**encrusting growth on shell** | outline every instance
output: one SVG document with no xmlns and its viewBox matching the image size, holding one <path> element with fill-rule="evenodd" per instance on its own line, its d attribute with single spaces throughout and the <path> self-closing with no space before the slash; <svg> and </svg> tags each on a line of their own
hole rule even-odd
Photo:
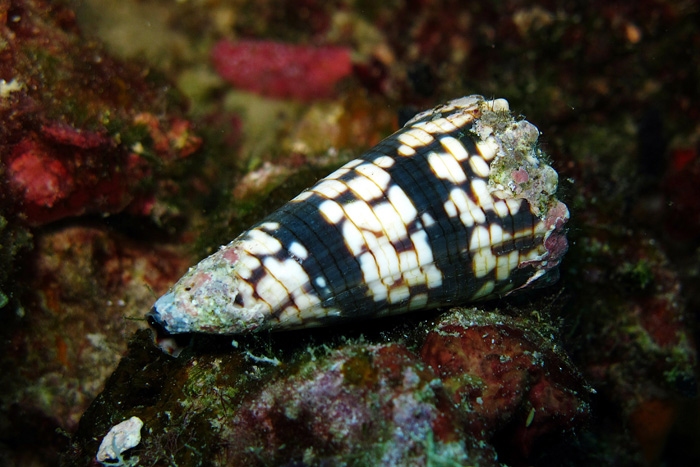
<svg viewBox="0 0 700 467">
<path fill-rule="evenodd" d="M 348 320 L 374 317 L 497 297 L 530 285 L 551 283 L 557 276 L 557 268 L 568 247 L 564 227 L 569 217 L 568 208 L 556 198 L 557 174 L 546 162 L 537 144 L 539 130 L 527 121 L 513 118 L 506 99 L 486 100 L 480 96 L 466 96 L 417 115 L 402 128 L 357 159 L 350 161 L 197 265 L 155 303 L 149 318 L 170 333 L 203 332 L 226 334 L 320 326 Z"/>
</svg>

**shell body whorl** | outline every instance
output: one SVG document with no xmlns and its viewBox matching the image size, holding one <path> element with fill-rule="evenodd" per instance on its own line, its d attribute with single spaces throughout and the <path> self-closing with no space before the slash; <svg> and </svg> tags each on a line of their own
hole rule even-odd
<svg viewBox="0 0 700 467">
<path fill-rule="evenodd" d="M 556 198 L 557 174 L 542 158 L 536 143 L 540 132 L 531 122 L 514 120 L 504 99 L 486 101 L 480 96 L 467 96 L 419 114 L 371 150 L 326 177 L 193 268 L 156 302 L 149 316 L 171 333 L 194 332 L 234 334 L 265 329 L 288 329 L 317 326 L 350 319 L 387 315 L 499 296 L 532 284 L 548 283 L 556 279 L 558 265 L 567 248 L 564 226 L 569 217 L 568 208 Z"/>
</svg>

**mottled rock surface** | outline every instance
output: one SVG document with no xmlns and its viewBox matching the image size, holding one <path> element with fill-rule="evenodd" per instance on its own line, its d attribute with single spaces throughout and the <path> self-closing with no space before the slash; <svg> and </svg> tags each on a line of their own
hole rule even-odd
<svg viewBox="0 0 700 467">
<path fill-rule="evenodd" d="M 0 243 L 0 311 L 3 321 L 2 394 L 0 462 L 6 465 L 55 465 L 60 451 L 66 465 L 94 465 L 99 443 L 112 426 L 135 415 L 144 421 L 141 444 L 124 454 L 154 465 L 225 465 L 235 458 L 265 465 L 315 464 L 327 459 L 361 466 L 367 459 L 449 465 L 603 465 L 700 465 L 696 369 L 700 212 L 697 193 L 700 129 L 697 9 L 689 2 L 590 2 L 580 5 L 465 2 L 229 1 L 93 0 L 61 3 L 30 0 L 0 0 L 3 45 L 0 49 Z M 418 111 L 455 97 L 472 94 L 504 97 L 542 131 L 544 147 L 560 177 L 561 195 L 571 210 L 570 249 L 561 265 L 562 277 L 555 286 L 446 315 L 431 313 L 327 329 L 240 339 L 234 348 L 229 340 L 195 336 L 176 360 L 160 352 L 139 320 L 155 299 L 192 264 L 316 180 L 379 141 Z M 304 101 L 264 97 L 233 87 L 217 74 L 210 57 L 215 44 L 220 41 L 260 40 L 310 47 L 341 47 L 351 50 L 352 70 L 328 98 Z M 456 313 L 478 313 L 484 318 L 463 324 Z M 170 83 L 192 100 L 188 114 Z M 414 435 L 389 448 L 404 430 Z"/>
</svg>

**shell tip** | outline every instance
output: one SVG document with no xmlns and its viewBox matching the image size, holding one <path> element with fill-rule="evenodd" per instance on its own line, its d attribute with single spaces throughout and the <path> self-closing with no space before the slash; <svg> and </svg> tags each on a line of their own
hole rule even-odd
<svg viewBox="0 0 700 467">
<path fill-rule="evenodd" d="M 184 347 L 181 341 L 181 339 L 169 332 L 166 321 L 164 319 L 162 311 L 168 309 L 168 305 L 172 304 L 172 293 L 167 293 L 158 300 L 146 315 L 146 319 L 149 326 L 152 331 L 155 344 L 166 354 L 176 357 L 180 354 Z"/>
</svg>

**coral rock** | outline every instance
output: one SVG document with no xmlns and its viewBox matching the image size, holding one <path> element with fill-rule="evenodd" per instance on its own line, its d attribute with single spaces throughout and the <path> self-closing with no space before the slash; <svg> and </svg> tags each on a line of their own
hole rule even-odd
<svg viewBox="0 0 700 467">
<path fill-rule="evenodd" d="M 93 41 L 87 41 L 79 34 L 74 15 L 69 9 L 40 0 L 0 2 L 0 40 L 3 44 L 0 66 L 0 164 L 6 169 L 0 173 L 0 197 L 10 200 L 0 210 L 9 223 L 18 220 L 27 225 L 37 226 L 68 217 L 89 214 L 109 215 L 123 211 L 130 203 L 160 195 L 157 182 L 169 163 L 192 153 L 200 145 L 200 139 L 192 134 L 188 122 L 181 117 L 184 107 L 165 81 L 147 72 L 134 63 L 121 63 L 111 57 Z M 133 154 L 140 159 L 137 165 L 133 163 Z"/>
<path fill-rule="evenodd" d="M 423 365 L 417 357 L 401 345 L 346 346 L 315 362 L 311 361 L 296 374 L 268 385 L 256 396 L 243 404 L 227 429 L 229 463 L 239 465 L 277 465 L 287 462 L 302 462 L 306 465 L 340 465 L 353 458 L 358 465 L 428 465 L 439 460 L 448 465 L 478 460 L 480 465 L 495 465 L 494 452 L 487 446 L 477 446 L 463 437 L 453 408 L 431 371 Z"/>
<path fill-rule="evenodd" d="M 420 355 L 438 374 L 460 408 L 468 432 L 478 439 L 491 439 L 494 435 L 512 448 L 509 455 L 528 458 L 539 441 L 547 436 L 560 434 L 580 424 L 586 417 L 589 411 L 586 386 L 576 369 L 554 343 L 540 335 L 534 322 L 510 318 L 476 309 L 456 311 L 447 315 L 428 336 Z"/>
<path fill-rule="evenodd" d="M 51 208 L 59 201 L 65 199 L 74 186 L 73 178 L 69 176 L 68 171 L 64 164 L 60 161 L 51 157 L 37 141 L 27 140 L 18 146 L 18 157 L 11 162 L 8 168 L 8 172 L 12 188 L 21 195 L 25 203 L 36 208 Z"/>
</svg>

